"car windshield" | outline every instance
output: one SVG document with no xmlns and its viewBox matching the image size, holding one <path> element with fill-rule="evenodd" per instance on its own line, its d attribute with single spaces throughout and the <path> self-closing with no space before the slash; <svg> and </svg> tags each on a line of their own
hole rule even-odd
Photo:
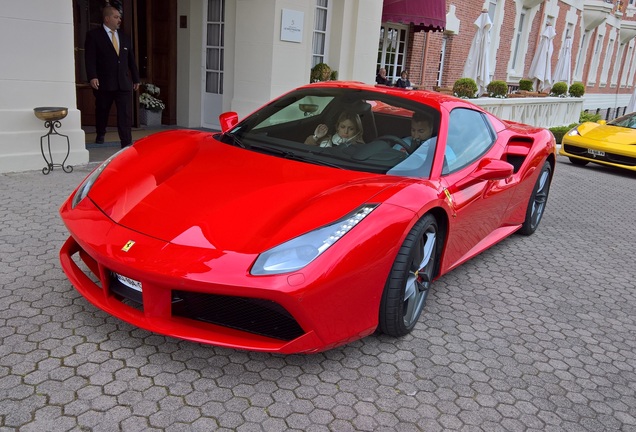
<svg viewBox="0 0 636 432">
<path fill-rule="evenodd" d="M 627 128 L 636 129 L 636 114 L 630 112 L 630 114 L 619 117 L 607 123 L 609 125 L 623 127 Z"/>
<path fill-rule="evenodd" d="M 281 157 L 343 169 L 402 176 L 425 178 L 429 175 L 436 144 L 440 116 L 438 111 L 432 107 L 415 101 L 382 93 L 357 89 L 316 87 L 300 89 L 275 100 L 245 119 L 229 132 L 219 137 L 222 142 Z"/>
</svg>

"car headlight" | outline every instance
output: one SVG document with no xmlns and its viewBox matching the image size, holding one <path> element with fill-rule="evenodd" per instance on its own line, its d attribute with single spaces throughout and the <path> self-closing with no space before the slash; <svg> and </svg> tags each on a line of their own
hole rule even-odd
<svg viewBox="0 0 636 432">
<path fill-rule="evenodd" d="M 575 127 L 566 134 L 569 136 L 581 136 L 577 128 Z"/>
<path fill-rule="evenodd" d="M 333 223 L 302 235 L 273 248 L 259 255 L 251 270 L 251 275 L 263 275 L 285 273 L 294 271 L 304 267 L 310 263 L 340 239 L 374 210 L 378 204 L 368 204 L 363 206 L 341 219 Z"/>
<path fill-rule="evenodd" d="M 72 199 L 72 208 L 75 208 L 88 194 L 94 183 L 109 163 L 113 160 L 124 151 L 130 148 L 127 146 L 120 150 L 105 161 L 96 169 L 81 183 Z"/>
</svg>

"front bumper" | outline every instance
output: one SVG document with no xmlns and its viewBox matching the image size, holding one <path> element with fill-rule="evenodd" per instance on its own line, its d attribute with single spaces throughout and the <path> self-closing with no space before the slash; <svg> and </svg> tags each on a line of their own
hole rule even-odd
<svg viewBox="0 0 636 432">
<path fill-rule="evenodd" d="M 92 304 L 106 312 L 135 326 L 165 335 L 202 343 L 234 348 L 286 353 L 317 351 L 326 344 L 311 330 L 305 332 L 293 317 L 277 303 L 267 299 L 251 299 L 246 297 L 209 294 L 189 290 L 178 283 L 157 284 L 146 278 L 139 278 L 139 272 L 134 272 L 144 288 L 141 293 L 121 283 L 115 276 L 115 272 L 92 257 L 70 236 L 59 251 L 62 268 L 78 291 Z M 131 271 L 120 270 L 120 274 L 131 274 Z M 181 289 L 172 289 L 170 285 Z"/>
<path fill-rule="evenodd" d="M 597 163 L 629 170 L 636 171 L 636 154 L 632 155 L 621 154 L 606 146 L 586 146 L 585 143 L 571 142 L 564 138 L 560 149 L 559 154 L 563 156 L 570 157 L 590 162 Z"/>
<path fill-rule="evenodd" d="M 386 224 L 397 212 L 403 215 L 413 214 L 398 207 L 387 206 L 385 211 L 378 211 L 368 217 L 376 219 L 376 223 L 360 225 L 308 266 L 298 272 L 288 274 L 257 276 L 249 275 L 249 268 L 257 256 L 175 244 L 145 235 L 117 224 L 105 215 L 86 198 L 77 208 L 71 209 L 68 201 L 61 208 L 62 219 L 71 233 L 60 252 L 61 266 L 73 285 L 92 304 L 110 314 L 135 326 L 154 332 L 195 342 L 240 349 L 285 353 L 307 353 L 327 350 L 371 334 L 377 328 L 379 305 L 384 285 L 405 228 L 402 224 Z M 139 283 L 142 290 L 131 288 L 117 278 L 117 274 Z M 124 250 L 129 241 L 136 242 L 130 249 Z"/>
</svg>

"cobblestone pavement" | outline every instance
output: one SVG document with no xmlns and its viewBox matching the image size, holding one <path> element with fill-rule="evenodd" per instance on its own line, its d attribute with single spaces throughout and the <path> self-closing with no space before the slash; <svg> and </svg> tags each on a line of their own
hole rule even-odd
<svg viewBox="0 0 636 432">
<path fill-rule="evenodd" d="M 58 250 L 67 236 L 57 212 L 59 205 L 94 165 L 78 166 L 70 175 L 56 169 L 46 177 L 39 172 L 0 174 L 0 344 L 0 431 L 111 431 L 115 430 L 232 431 L 636 431 L 636 174 L 594 166 L 581 168 L 559 158 L 547 211 L 539 230 L 531 237 L 513 236 L 435 282 L 426 311 L 412 334 L 399 340 L 376 335 L 321 354 L 286 356 L 228 350 L 172 339 L 132 327 L 94 308 L 74 290 L 59 267 Z"/>
</svg>

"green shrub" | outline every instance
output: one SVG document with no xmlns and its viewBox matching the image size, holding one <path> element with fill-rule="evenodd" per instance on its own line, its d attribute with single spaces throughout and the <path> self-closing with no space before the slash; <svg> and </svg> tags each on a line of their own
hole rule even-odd
<svg viewBox="0 0 636 432">
<path fill-rule="evenodd" d="M 580 115 L 579 121 L 580 123 L 589 122 L 596 122 L 600 120 L 602 118 L 600 114 L 593 114 L 588 112 L 582 111 Z"/>
<path fill-rule="evenodd" d="M 337 80 L 338 78 L 338 71 L 332 70 L 330 76 L 330 80 Z"/>
<path fill-rule="evenodd" d="M 557 82 L 552 86 L 551 91 L 551 93 L 557 96 L 565 95 L 567 92 L 568 88 L 567 83 L 563 82 Z"/>
<path fill-rule="evenodd" d="M 453 92 L 457 97 L 464 98 L 474 98 L 476 93 L 478 89 L 476 82 L 471 78 L 459 78 L 454 84 L 453 88 Z"/>
<path fill-rule="evenodd" d="M 332 73 L 331 68 L 327 64 L 323 63 L 318 63 L 311 69 L 310 82 L 329 81 Z"/>
<path fill-rule="evenodd" d="M 571 129 L 576 126 L 577 126 L 577 123 L 576 123 L 566 126 L 562 126 L 552 127 L 548 129 L 551 131 L 555 138 L 556 143 L 559 144 L 563 141 L 562 140 L 563 136 Z"/>
<path fill-rule="evenodd" d="M 521 79 L 519 82 L 519 89 L 525 91 L 533 91 L 533 81 L 529 79 Z"/>
<path fill-rule="evenodd" d="M 508 90 L 508 84 L 504 81 L 497 81 L 497 80 L 489 83 L 487 87 L 487 91 L 491 97 L 506 97 Z"/>
<path fill-rule="evenodd" d="M 569 92 L 571 96 L 576 97 L 581 97 L 583 96 L 585 92 L 585 88 L 583 84 L 579 82 L 570 85 Z"/>
</svg>

